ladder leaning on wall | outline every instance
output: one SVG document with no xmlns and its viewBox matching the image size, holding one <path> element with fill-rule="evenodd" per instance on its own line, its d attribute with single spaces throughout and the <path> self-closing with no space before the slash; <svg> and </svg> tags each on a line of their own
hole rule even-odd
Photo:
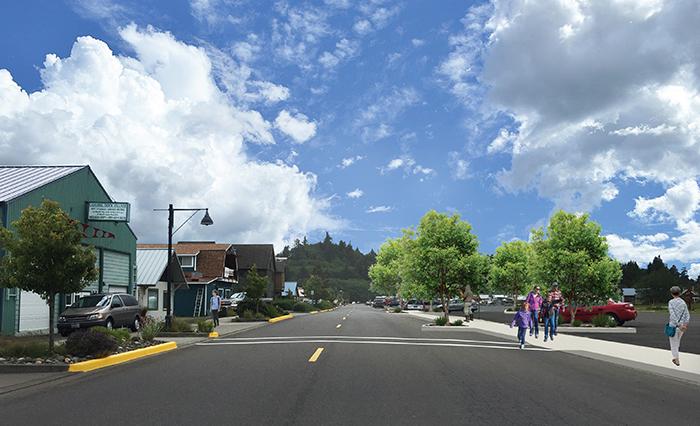
<svg viewBox="0 0 700 426">
<path fill-rule="evenodd" d="M 202 307 L 204 299 L 204 293 L 205 289 L 202 285 L 197 291 L 196 296 L 193 317 L 195 317 L 199 316 L 202 309 Z"/>
</svg>

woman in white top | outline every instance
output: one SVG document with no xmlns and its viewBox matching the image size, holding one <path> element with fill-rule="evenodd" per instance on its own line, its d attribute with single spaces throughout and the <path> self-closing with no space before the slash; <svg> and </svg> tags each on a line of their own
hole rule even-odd
<svg viewBox="0 0 700 426">
<path fill-rule="evenodd" d="M 679 352 L 680 342 L 683 334 L 687 329 L 690 318 L 688 308 L 684 300 L 680 298 L 681 290 L 677 285 L 669 289 L 673 297 L 668 303 L 669 317 L 669 325 L 676 327 L 675 335 L 669 338 L 672 355 L 673 357 L 672 362 L 678 366 L 680 365 L 679 358 Z"/>
</svg>

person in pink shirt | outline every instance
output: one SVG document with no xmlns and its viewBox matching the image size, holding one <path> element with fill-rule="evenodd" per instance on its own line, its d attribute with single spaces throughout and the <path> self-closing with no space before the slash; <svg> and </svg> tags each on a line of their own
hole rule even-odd
<svg viewBox="0 0 700 426">
<path fill-rule="evenodd" d="M 532 320 L 529 332 L 530 337 L 534 334 L 535 338 L 538 338 L 539 332 L 539 323 L 538 316 L 540 308 L 542 304 L 543 299 L 540 293 L 541 289 L 538 284 L 527 296 L 525 301 L 528 303 L 531 316 Z"/>
</svg>

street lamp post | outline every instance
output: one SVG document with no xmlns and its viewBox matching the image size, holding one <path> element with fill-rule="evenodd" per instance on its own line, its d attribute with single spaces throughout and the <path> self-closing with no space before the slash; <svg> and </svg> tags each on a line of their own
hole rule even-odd
<svg viewBox="0 0 700 426">
<path fill-rule="evenodd" d="M 168 249 L 167 276 L 167 292 L 168 294 L 166 306 L 167 306 L 165 321 L 165 326 L 166 330 L 170 330 L 172 321 L 172 301 L 173 299 L 172 290 L 172 236 L 178 231 L 198 212 L 204 210 L 205 214 L 200 223 L 201 225 L 208 226 L 213 224 L 213 221 L 209 215 L 208 208 L 187 208 L 175 208 L 170 203 L 168 209 L 154 209 L 154 211 L 168 211 Z M 190 211 L 195 212 L 173 231 L 174 223 L 174 211 Z"/>
</svg>

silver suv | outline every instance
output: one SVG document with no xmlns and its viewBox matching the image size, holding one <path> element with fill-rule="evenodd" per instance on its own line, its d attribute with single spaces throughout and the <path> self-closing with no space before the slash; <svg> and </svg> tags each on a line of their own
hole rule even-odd
<svg viewBox="0 0 700 426">
<path fill-rule="evenodd" d="M 133 331 L 138 331 L 141 325 L 140 308 L 137 300 L 134 296 L 127 294 L 95 294 L 82 297 L 61 313 L 58 319 L 57 327 L 60 334 L 66 336 L 73 331 L 94 326 L 104 326 L 109 329 L 121 327 L 128 327 Z"/>
</svg>

